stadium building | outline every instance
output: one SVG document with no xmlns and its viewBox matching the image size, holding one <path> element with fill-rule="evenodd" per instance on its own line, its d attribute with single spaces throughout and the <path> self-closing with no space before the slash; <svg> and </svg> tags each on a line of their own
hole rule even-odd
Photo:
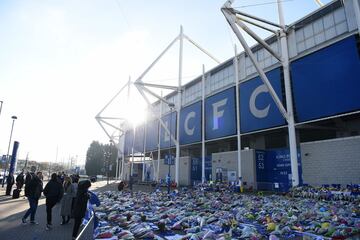
<svg viewBox="0 0 360 240">
<path fill-rule="evenodd" d="M 291 166 L 287 123 L 264 85 L 247 53 L 243 52 L 235 58 L 222 63 L 182 87 L 180 118 L 173 106 L 159 101 L 152 104 L 164 124 L 160 124 L 158 118 L 147 119 L 146 123 L 133 129 L 127 129 L 120 143 L 124 157 L 120 168 L 124 179 L 132 175 L 140 180 L 165 179 L 169 169 L 169 165 L 176 156 L 176 145 L 169 132 L 179 141 L 179 150 L 178 174 L 175 165 L 170 166 L 170 177 L 177 180 L 179 185 L 191 185 L 202 181 L 202 174 L 208 180 L 237 181 L 241 170 L 241 180 L 245 187 L 254 189 L 285 190 L 291 186 Z M 358 4 L 351 0 L 335 0 L 289 26 L 288 41 L 291 86 L 298 157 L 299 182 L 312 185 L 360 183 L 360 40 L 359 36 L 360 18 Z M 285 90 L 282 64 L 259 44 L 252 47 L 252 51 L 266 74 L 281 102 L 286 106 Z M 278 36 L 274 35 L 264 40 L 275 52 L 281 53 Z M 164 97 L 167 101 L 176 105 L 179 92 L 175 91 Z M 238 165 L 238 139 L 241 139 L 241 168 Z M 205 154 L 201 153 L 203 144 L 205 145 Z M 237 123 L 237 108 L 240 116 Z M 240 131 L 236 130 L 239 121 Z M 238 77 L 238 89 L 236 83 Z"/>
</svg>

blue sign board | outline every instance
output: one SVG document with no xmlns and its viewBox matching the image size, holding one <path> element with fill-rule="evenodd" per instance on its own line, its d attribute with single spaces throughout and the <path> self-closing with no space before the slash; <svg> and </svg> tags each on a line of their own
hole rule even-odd
<svg viewBox="0 0 360 240">
<path fill-rule="evenodd" d="M 243 133 L 279 126 L 283 125 L 286 123 L 277 106 L 271 96 L 266 85 L 262 81 L 260 77 L 257 77 L 253 79 L 240 84 L 240 116 L 241 132 Z M 277 68 L 266 73 L 266 75 L 275 91 L 281 101 L 283 100 L 282 94 L 281 79 L 281 75 L 280 68 Z"/>
<path fill-rule="evenodd" d="M 176 137 L 176 120 L 177 116 L 176 112 L 172 112 L 162 117 L 162 119 L 165 124 L 175 139 Z M 162 126 L 160 126 L 160 148 L 162 149 L 171 147 L 175 146 L 175 143 L 173 141 L 170 141 L 171 139 L 170 135 L 168 134 Z"/>
<path fill-rule="evenodd" d="M 359 92 L 360 86 L 360 67 L 359 52 L 355 35 L 351 36 L 330 46 L 313 53 L 291 63 L 292 81 L 294 103 L 298 122 L 306 121 L 358 110 L 360 109 L 360 96 Z"/>
<path fill-rule="evenodd" d="M 192 157 L 191 160 L 191 182 L 192 184 L 195 182 L 201 181 L 202 169 L 202 158 L 200 157 Z M 205 180 L 209 181 L 211 179 L 210 176 L 212 173 L 212 165 L 211 156 L 206 156 L 205 159 Z"/>
<path fill-rule="evenodd" d="M 202 102 L 200 101 L 181 109 L 180 120 L 180 144 L 188 144 L 198 142 L 202 141 L 201 140 L 201 106 Z"/>
<path fill-rule="evenodd" d="M 152 120 L 154 121 L 149 121 L 146 126 L 146 151 L 152 151 L 156 149 L 157 149 L 158 145 L 159 131 L 158 133 L 159 121 L 157 120 Z"/>
<path fill-rule="evenodd" d="M 135 132 L 134 153 L 135 152 L 143 152 L 144 150 L 144 145 L 145 129 L 144 125 L 139 125 L 141 126 L 136 127 Z"/>
<path fill-rule="evenodd" d="M 205 102 L 205 127 L 206 131 L 205 138 L 208 140 L 227 136 L 236 135 L 236 125 L 235 92 L 235 88 L 233 87 L 212 96 L 208 97 Z"/>
<path fill-rule="evenodd" d="M 290 190 L 288 189 L 292 186 L 291 182 L 292 178 L 291 171 L 291 166 L 290 153 L 289 149 L 276 149 L 272 150 L 265 150 L 267 151 L 258 150 L 255 152 L 256 156 L 256 174 L 258 189 L 261 190 L 267 190 L 280 191 L 284 192 Z M 301 164 L 300 153 L 298 153 L 298 168 L 299 172 L 300 184 L 302 183 L 302 171 Z"/>
<path fill-rule="evenodd" d="M 175 156 L 171 154 L 165 154 L 164 161 L 164 165 L 175 165 Z"/>
</svg>

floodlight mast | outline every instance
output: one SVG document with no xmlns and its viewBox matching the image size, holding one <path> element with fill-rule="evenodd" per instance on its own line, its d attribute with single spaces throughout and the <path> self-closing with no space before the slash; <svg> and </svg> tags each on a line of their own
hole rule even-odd
<svg viewBox="0 0 360 240">
<path fill-rule="evenodd" d="M 236 10 L 231 6 L 234 0 L 227 0 L 221 9 L 221 10 L 225 17 L 244 49 L 250 59 L 264 84 L 267 88 L 271 96 L 282 115 L 286 119 L 288 126 L 289 141 L 291 165 L 292 186 L 296 186 L 299 185 L 299 179 L 298 164 L 295 125 L 293 111 L 292 94 L 291 89 L 289 65 L 289 59 L 287 37 L 288 29 L 284 22 L 281 0 L 277 0 L 279 20 L 279 24 Z M 283 68 L 283 73 L 285 89 L 286 103 L 286 109 L 272 86 L 263 69 L 258 62 L 256 57 L 247 43 L 239 29 L 239 28 L 246 32 L 280 62 Z M 281 55 L 279 55 L 264 41 L 254 32 L 249 29 L 243 22 L 246 22 L 253 25 L 272 32 L 276 32 L 280 39 L 281 51 Z M 269 28 L 271 27 L 275 27 L 276 31 Z M 266 24 L 270 27 L 266 27 L 261 24 Z M 244 21 L 244 17 L 247 17 L 246 21 Z"/>
</svg>

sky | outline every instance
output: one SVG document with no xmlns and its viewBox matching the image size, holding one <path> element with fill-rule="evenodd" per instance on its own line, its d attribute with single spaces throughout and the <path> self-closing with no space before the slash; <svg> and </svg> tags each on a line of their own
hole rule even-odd
<svg viewBox="0 0 360 240">
<path fill-rule="evenodd" d="M 0 99 L 3 103 L 0 119 L 0 156 L 7 153 L 12 123 L 11 116 L 17 116 L 14 126 L 12 141 L 20 142 L 18 158 L 23 160 L 29 153 L 29 160 L 66 162 L 70 158 L 76 158 L 78 164 L 84 164 L 87 149 L 93 140 L 108 143 L 108 138 L 95 119 L 96 115 L 115 94 L 126 84 L 129 79 L 136 80 L 165 48 L 179 33 L 181 24 L 184 29 L 184 33 L 222 62 L 234 56 L 234 45 L 240 45 L 220 10 L 225 0 L 137 0 L 51 0 L 47 1 L 35 0 L 1 0 L 0 5 Z M 169 85 L 177 85 L 179 45 L 175 45 L 145 77 L 144 81 Z M 184 48 L 183 84 L 201 75 L 203 63 L 206 69 L 210 69 L 217 64 L 186 42 Z M 243 11 L 276 22 L 278 21 L 275 0 L 238 0 L 232 5 Z M 123 91 L 106 116 L 116 116 L 118 110 L 130 110 L 125 115 L 134 121 L 142 118 L 144 102 L 136 94 L 136 90 L 131 89 L 131 102 L 126 102 L 126 91 Z M 314 0 L 283 0 L 286 24 L 294 22 L 318 8 Z M 263 38 L 269 34 L 257 31 Z M 326 4 L 331 0 L 322 0 Z"/>
</svg>

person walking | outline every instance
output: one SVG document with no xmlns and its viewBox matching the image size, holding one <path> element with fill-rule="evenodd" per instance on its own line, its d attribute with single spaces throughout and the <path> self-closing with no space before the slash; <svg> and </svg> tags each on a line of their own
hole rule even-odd
<svg viewBox="0 0 360 240">
<path fill-rule="evenodd" d="M 64 192 L 63 187 L 59 181 L 56 173 L 53 173 L 50 180 L 45 187 L 44 192 L 44 194 L 46 198 L 46 205 L 47 221 L 46 230 L 51 230 L 52 226 L 52 209 L 56 204 L 56 203 L 60 202 Z"/>
<path fill-rule="evenodd" d="M 41 171 L 40 171 L 36 173 L 38 174 L 37 175 L 39 179 L 43 182 L 43 175 Z"/>
<path fill-rule="evenodd" d="M 38 204 L 38 201 L 41 196 L 42 188 L 42 183 L 41 181 L 35 173 L 36 169 L 36 166 L 32 166 L 30 171 L 31 172 L 26 175 L 25 184 L 25 196 L 27 197 L 30 207 L 25 214 L 22 219 L 22 223 L 25 224 L 27 218 L 30 214 L 30 223 L 33 224 L 39 224 L 35 221 L 35 217 Z"/>
<path fill-rule="evenodd" d="M 6 195 L 11 195 L 11 192 L 13 184 L 15 183 L 13 173 L 10 172 L 8 176 L 7 177 L 6 181 L 7 185 L 6 190 Z"/>
<path fill-rule="evenodd" d="M 64 171 L 63 171 L 60 176 L 61 182 L 61 184 L 63 184 L 65 175 Z"/>
<path fill-rule="evenodd" d="M 77 176 L 75 176 L 72 184 L 74 188 L 74 193 L 72 201 L 71 210 L 71 218 L 73 218 L 73 213 L 75 201 L 77 194 L 78 185 L 79 181 L 80 178 Z"/>
<path fill-rule="evenodd" d="M 72 207 L 72 201 L 74 196 L 76 196 L 74 187 L 72 184 L 72 182 L 71 177 L 65 175 L 64 180 L 63 186 L 64 190 L 64 195 L 61 201 L 61 212 L 62 220 L 61 225 L 67 224 L 70 220 L 71 213 Z"/>
<path fill-rule="evenodd" d="M 22 171 L 16 178 L 16 186 L 18 190 L 21 190 L 23 186 L 25 181 L 24 178 L 24 172 Z"/>
<path fill-rule="evenodd" d="M 72 240 L 76 239 L 83 218 L 84 218 L 87 207 L 87 203 L 90 198 L 90 194 L 88 192 L 89 187 L 90 189 L 91 183 L 89 180 L 79 181 L 77 195 L 75 200 L 74 209 L 73 215 L 75 220 L 73 229 Z"/>
</svg>

